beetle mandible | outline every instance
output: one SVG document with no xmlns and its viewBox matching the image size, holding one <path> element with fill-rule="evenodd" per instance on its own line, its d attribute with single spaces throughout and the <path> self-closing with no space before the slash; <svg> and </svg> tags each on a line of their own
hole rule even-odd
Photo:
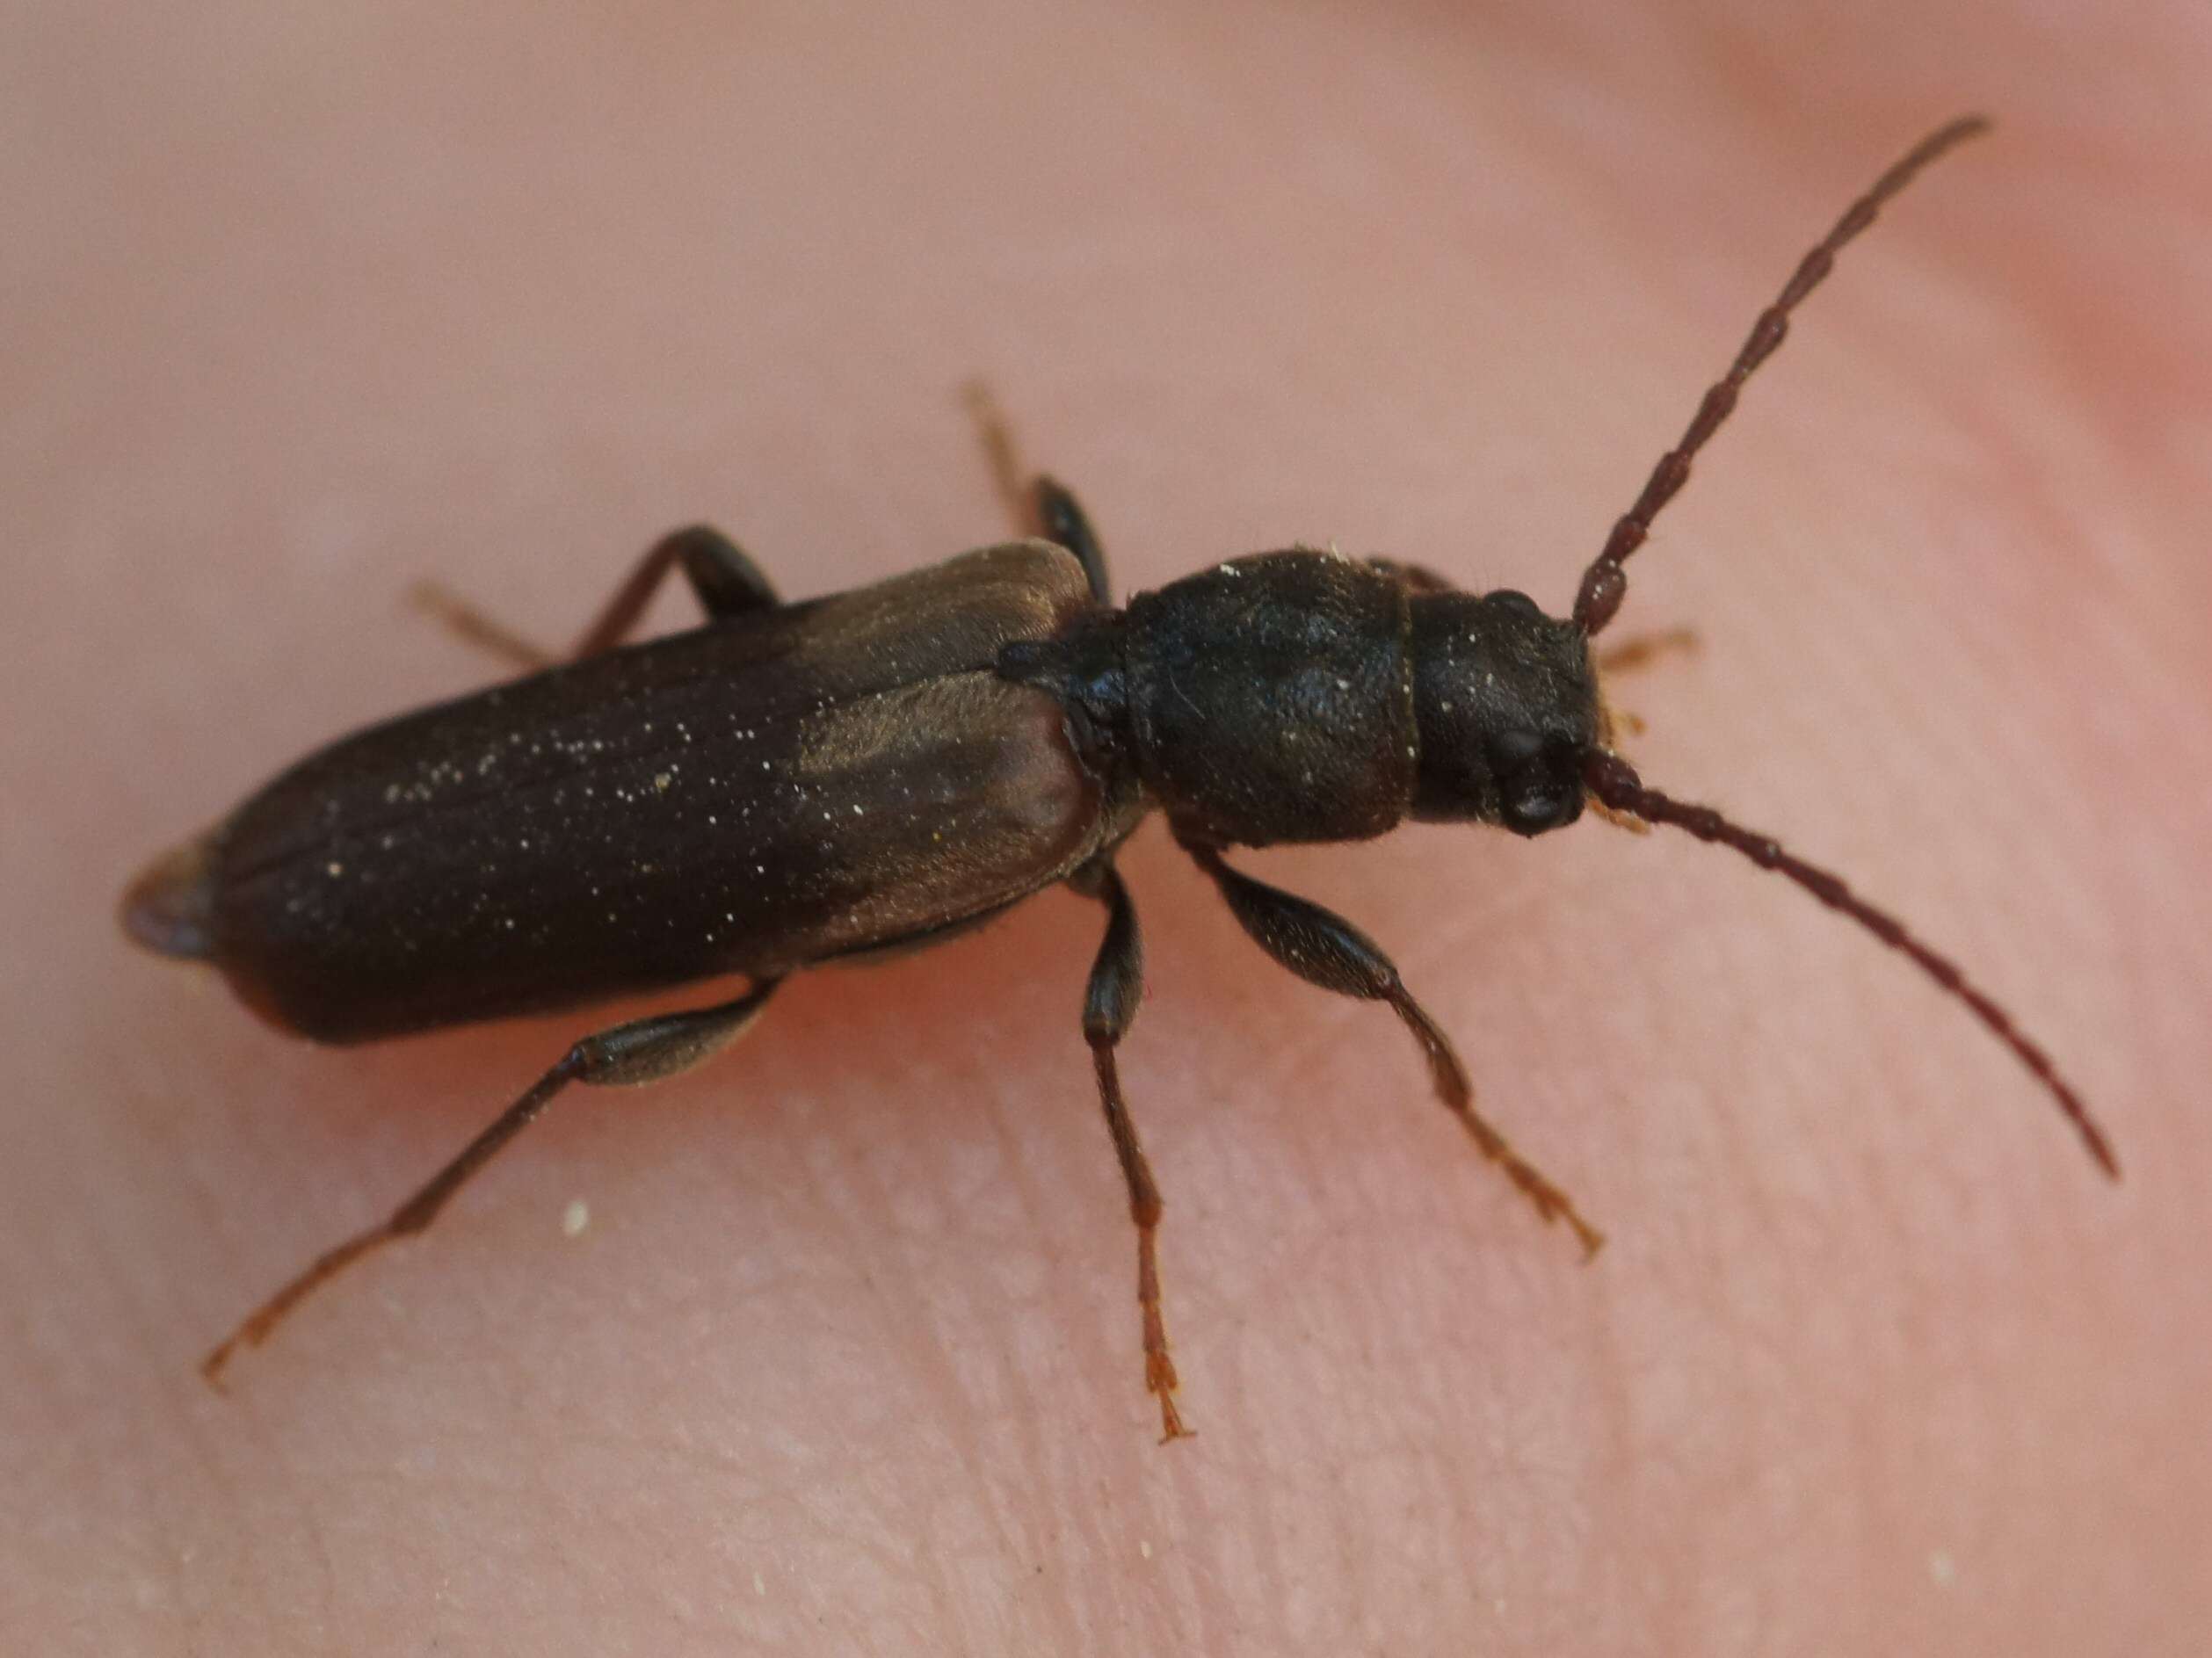
<svg viewBox="0 0 2212 1658">
<path fill-rule="evenodd" d="M 286 1031 L 340 1045 L 557 1008 L 730 974 L 749 982 L 733 1000 L 624 1023 L 582 1039 L 391 1217 L 325 1253 L 249 1316 L 203 1363 L 210 1381 L 311 1292 L 373 1249 L 425 1228 L 456 1191 L 569 1084 L 638 1085 L 687 1069 L 733 1041 L 795 970 L 939 943 L 1061 881 L 1107 912 L 1081 1022 L 1137 1231 L 1144 1372 L 1168 1440 L 1181 1435 L 1155 1249 L 1163 1203 L 1121 1089 L 1115 1057 L 1142 993 L 1141 936 L 1114 856 L 1142 819 L 1157 808 L 1265 952 L 1323 988 L 1387 1003 L 1418 1039 L 1438 1096 L 1546 1220 L 1564 1224 L 1591 1255 L 1603 1241 L 1562 1191 L 1476 1111 L 1464 1065 L 1382 950 L 1343 918 L 1232 867 L 1229 848 L 1374 837 L 1405 820 L 1488 823 L 1530 836 L 1571 824 L 1587 805 L 1632 826 L 1672 825 L 1788 878 L 1916 963 L 2005 1045 L 2056 1100 L 2100 1168 L 2117 1177 L 2111 1144 L 2046 1053 L 1951 962 L 1836 878 L 1714 812 L 1649 788 L 1616 750 L 1592 647 L 1625 597 L 1625 565 L 1835 256 L 1919 170 L 1987 125 L 1969 116 L 1934 131 L 1882 176 L 1803 258 L 1585 573 L 1569 619 L 1552 619 L 1519 592 L 1466 593 L 1423 568 L 1299 548 L 1235 559 L 1113 608 L 1100 545 L 1075 496 L 1047 475 L 1024 481 L 1002 423 L 981 409 L 1002 485 L 1043 537 L 988 548 L 861 590 L 787 604 L 743 552 L 712 528 L 681 530 L 651 548 L 565 662 L 551 662 L 450 599 L 447 619 L 536 670 L 519 680 L 374 727 L 308 756 L 136 879 L 121 908 L 127 931 L 156 952 L 213 962 L 250 1007 Z M 623 645 L 658 584 L 680 568 L 709 618 L 696 631 Z"/>
</svg>

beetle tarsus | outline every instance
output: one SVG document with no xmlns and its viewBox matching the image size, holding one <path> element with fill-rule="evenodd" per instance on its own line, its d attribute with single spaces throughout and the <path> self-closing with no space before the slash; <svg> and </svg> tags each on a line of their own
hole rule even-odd
<svg viewBox="0 0 2212 1658">
<path fill-rule="evenodd" d="M 424 1231 L 453 1195 L 572 1082 L 622 1086 L 659 1080 L 700 1063 L 744 1032 L 780 981 L 765 978 L 742 996 L 708 1008 L 632 1021 L 579 1042 L 385 1221 L 328 1250 L 261 1305 L 202 1361 L 201 1374 L 221 1390 L 224 1370 L 240 1348 L 259 1346 L 301 1302 L 363 1256 L 388 1243 Z"/>
<path fill-rule="evenodd" d="M 1308 981 L 1338 994 L 1388 1003 L 1419 1041 L 1427 1058 L 1437 1097 L 1462 1124 L 1485 1157 L 1498 1165 L 1547 1222 L 1562 1221 L 1574 1232 L 1588 1260 L 1603 1246 L 1604 1235 L 1583 1219 L 1563 1191 L 1513 1149 L 1507 1139 L 1475 1110 L 1471 1081 L 1447 1036 L 1405 988 L 1396 967 L 1374 943 L 1350 923 L 1315 903 L 1253 879 L 1228 865 L 1215 848 L 1186 841 L 1186 848 L 1215 881 L 1246 933 L 1278 962 Z"/>
<path fill-rule="evenodd" d="M 1128 1193 L 1131 1216 L 1138 1233 L 1138 1299 L 1141 1309 L 1147 1388 L 1158 1399 L 1164 1443 L 1187 1435 L 1172 1396 L 1179 1384 L 1166 1336 L 1157 1255 L 1157 1232 L 1164 1206 L 1121 1090 L 1114 1051 L 1133 1024 L 1143 989 L 1142 939 L 1132 902 L 1111 861 L 1100 857 L 1077 872 L 1070 885 L 1108 908 L 1108 924 L 1090 975 L 1084 1011 L 1084 1032 L 1091 1050 L 1102 1107 Z"/>
<path fill-rule="evenodd" d="M 441 625 L 464 643 L 490 654 L 511 666 L 526 672 L 540 671 L 555 664 L 557 655 L 513 632 L 461 596 L 436 580 L 422 579 L 410 585 L 406 597 L 410 605 Z"/>
<path fill-rule="evenodd" d="M 1121 1093 L 1112 1042 L 1093 1038 L 1091 1045 L 1103 1106 L 1129 1192 L 1131 1214 L 1138 1234 L 1138 1290 L 1147 1388 L 1157 1399 L 1162 1416 L 1162 1444 L 1188 1435 L 1173 1397 L 1179 1382 L 1166 1335 L 1157 1254 L 1157 1235 L 1164 1205 Z"/>
<path fill-rule="evenodd" d="M 1515 1150 L 1506 1137 L 1475 1109 L 1472 1084 L 1447 1037 L 1404 988 L 1394 967 L 1389 967 L 1389 986 L 1382 994 L 1429 1053 L 1438 1097 L 1461 1122 L 1483 1155 L 1498 1166 L 1532 1204 L 1546 1223 L 1563 1222 L 1575 1234 L 1585 1262 L 1594 1259 L 1605 1244 L 1604 1234 L 1584 1220 L 1564 1191 Z"/>
<path fill-rule="evenodd" d="M 680 568 L 707 617 L 716 620 L 777 606 L 781 601 L 765 574 L 728 535 L 708 525 L 694 525 L 667 534 L 648 549 L 566 655 L 550 651 L 518 634 L 440 583 L 424 579 L 409 589 L 410 603 L 448 628 L 461 640 L 527 672 L 540 671 L 563 662 L 593 656 L 624 642 L 667 577 Z"/>
<path fill-rule="evenodd" d="M 1601 677 L 1635 672 L 1670 655 L 1694 655 L 1702 648 L 1701 638 L 1693 627 L 1679 626 L 1660 631 L 1636 634 L 1593 653 L 1595 664 Z"/>
</svg>

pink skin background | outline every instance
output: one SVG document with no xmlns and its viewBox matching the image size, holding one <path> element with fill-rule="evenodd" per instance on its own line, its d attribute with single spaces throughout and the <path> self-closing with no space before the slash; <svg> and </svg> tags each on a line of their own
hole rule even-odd
<svg viewBox="0 0 2212 1658">
<path fill-rule="evenodd" d="M 0 498 L 9 578 L 0 665 L 0 937 L 8 986 L 0 1191 L 0 1647 L 12 1653 L 2202 1653 L 2212 1641 L 2212 1273 L 2207 1271 L 2212 586 L 2212 15 L 2200 5 L 1140 6 L 210 5 L 11 7 L 0 67 Z M 435 576 L 548 641 L 570 636 L 653 533 L 697 517 L 725 524 L 794 596 L 870 581 L 1004 532 L 956 387 L 978 372 L 1095 511 L 1126 589 L 1294 539 L 1411 559 L 1563 609 L 1580 567 L 1799 252 L 1894 154 L 1963 107 L 1999 117 L 1853 248 L 1634 568 L 1622 631 L 1694 623 L 1706 648 L 1625 684 L 1648 777 L 1784 836 L 1921 923 L 2044 1036 L 2107 1118 L 2129 1173 L 2110 1187 L 2002 1052 L 1893 959 L 1732 856 L 1590 822 L 1539 843 L 1440 828 L 1244 862 L 1359 919 L 1462 1044 L 1491 1112 L 1613 1237 L 1590 1269 L 1468 1150 L 1389 1014 L 1304 988 L 1259 956 L 1156 827 L 1123 859 L 1149 931 L 1152 991 L 1122 1067 L 1164 1189 L 1167 1303 L 1195 1439 L 1162 1451 L 1140 1375 L 1131 1233 L 1076 1024 L 1098 909 L 1057 892 L 937 954 L 794 983 L 742 1049 L 657 1090 L 567 1097 L 418 1243 L 359 1270 L 209 1393 L 193 1363 L 257 1297 L 409 1191 L 599 1015 L 323 1053 L 259 1026 L 212 979 L 128 950 L 111 911 L 132 868 L 315 742 L 494 671 L 402 602 Z"/>
</svg>

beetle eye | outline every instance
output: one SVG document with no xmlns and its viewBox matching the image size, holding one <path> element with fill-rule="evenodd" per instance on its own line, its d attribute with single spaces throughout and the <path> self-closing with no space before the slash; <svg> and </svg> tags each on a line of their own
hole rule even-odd
<svg viewBox="0 0 2212 1658">
<path fill-rule="evenodd" d="M 1547 740 L 1527 731 L 1508 732 L 1492 744 L 1490 751 L 1497 779 L 1499 818 L 1505 828 L 1529 836 L 1570 823 L 1579 816 L 1581 806 L 1579 747 L 1570 741 Z"/>
<path fill-rule="evenodd" d="M 1547 779 L 1511 791 L 1502 806 L 1505 827 L 1521 835 L 1534 835 L 1560 825 L 1565 819 L 1563 814 L 1567 795 Z"/>
<path fill-rule="evenodd" d="M 1494 606 L 1512 611 L 1527 619 L 1541 620 L 1545 619 L 1541 607 L 1527 595 L 1516 590 L 1501 589 L 1486 595 L 1486 602 Z"/>
</svg>

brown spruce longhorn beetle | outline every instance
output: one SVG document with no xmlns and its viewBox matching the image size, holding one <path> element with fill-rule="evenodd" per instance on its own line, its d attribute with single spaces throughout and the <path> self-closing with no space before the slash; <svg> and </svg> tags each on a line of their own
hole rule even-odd
<svg viewBox="0 0 2212 1658">
<path fill-rule="evenodd" d="M 1073 496 L 1045 476 L 1023 486 L 1004 428 L 984 412 L 1001 481 L 1044 532 L 853 591 L 787 603 L 736 545 L 706 527 L 678 532 L 652 548 L 569 658 L 552 663 L 448 599 L 448 619 L 533 668 L 527 677 L 376 726 L 308 756 L 137 879 L 121 908 L 127 931 L 156 952 L 214 962 L 248 1005 L 279 1026 L 324 1043 L 352 1044 L 737 974 L 749 987 L 733 1000 L 628 1022 L 584 1038 L 392 1217 L 324 1254 L 243 1321 L 205 1361 L 210 1379 L 311 1292 L 377 1246 L 425 1228 L 453 1194 L 570 1082 L 635 1085 L 682 1072 L 734 1040 L 794 971 L 939 942 L 1063 880 L 1107 911 L 1082 1020 L 1137 1230 L 1145 1374 L 1170 1439 L 1181 1433 L 1154 1249 L 1163 1205 L 1120 1088 L 1115 1053 L 1137 1010 L 1142 971 L 1137 923 L 1113 858 L 1139 822 L 1157 808 L 1263 951 L 1324 988 L 1387 1003 L 1419 1040 L 1441 1100 L 1539 1211 L 1595 1252 L 1601 1241 L 1562 1191 L 1476 1113 L 1463 1064 L 1377 945 L 1334 914 L 1234 869 L 1229 848 L 1369 838 L 1404 821 L 1485 822 L 1530 836 L 1573 823 L 1586 805 L 1635 825 L 1670 824 L 1784 875 L 1915 962 L 2009 1048 L 2056 1102 L 2102 1169 L 2117 1175 L 2109 1142 L 2043 1051 L 1948 960 L 1845 885 L 1756 833 L 1649 787 L 1614 750 L 1592 650 L 1625 596 L 1624 566 L 1838 251 L 1926 164 L 1986 126 L 1972 117 L 1940 128 L 1887 171 L 1803 259 L 1584 575 L 1570 619 L 1553 620 L 1519 592 L 1463 593 L 1425 570 L 1297 548 L 1236 559 L 1113 608 L 1102 552 Z M 639 645 L 621 644 L 656 585 L 679 567 L 709 617 L 703 627 Z"/>
</svg>

